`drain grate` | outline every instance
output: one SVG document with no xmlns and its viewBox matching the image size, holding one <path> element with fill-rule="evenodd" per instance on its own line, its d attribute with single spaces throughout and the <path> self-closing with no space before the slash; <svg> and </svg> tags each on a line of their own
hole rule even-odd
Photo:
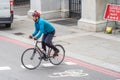
<svg viewBox="0 0 120 80">
<path fill-rule="evenodd" d="M 15 35 L 24 35 L 24 33 L 20 32 L 16 32 L 18 33 L 12 33 Z"/>
</svg>

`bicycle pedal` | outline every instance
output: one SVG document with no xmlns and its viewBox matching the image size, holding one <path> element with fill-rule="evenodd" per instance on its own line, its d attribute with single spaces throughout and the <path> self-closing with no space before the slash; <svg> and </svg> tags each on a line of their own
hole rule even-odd
<svg viewBox="0 0 120 80">
<path fill-rule="evenodd" d="M 38 57 L 39 61 L 42 57 Z"/>
<path fill-rule="evenodd" d="M 48 61 L 48 58 L 46 57 L 42 58 L 46 61 Z"/>
<path fill-rule="evenodd" d="M 43 59 L 46 61 L 48 61 L 48 59 Z"/>
</svg>

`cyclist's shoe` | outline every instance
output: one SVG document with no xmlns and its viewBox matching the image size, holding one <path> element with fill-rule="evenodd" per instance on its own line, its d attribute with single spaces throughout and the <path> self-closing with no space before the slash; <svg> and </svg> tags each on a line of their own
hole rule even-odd
<svg viewBox="0 0 120 80">
<path fill-rule="evenodd" d="M 53 57 L 58 56 L 59 50 L 55 50 L 54 55 L 53 53 Z"/>
<path fill-rule="evenodd" d="M 45 54 L 43 59 L 46 61 L 48 61 L 48 59 L 47 54 L 46 56 Z"/>
<path fill-rule="evenodd" d="M 46 53 L 43 49 L 41 52 L 42 52 L 42 56 L 41 54 L 42 59 L 46 58 Z"/>
<path fill-rule="evenodd" d="M 48 58 L 47 57 L 43 55 L 43 56 L 38 58 L 38 59 L 42 59 L 46 61 L 48 61 Z"/>
<path fill-rule="evenodd" d="M 42 57 L 43 60 L 48 61 L 48 58 L 46 54 L 43 54 Z"/>
<path fill-rule="evenodd" d="M 44 58 L 45 54 L 42 53 L 41 56 L 41 58 Z"/>
</svg>

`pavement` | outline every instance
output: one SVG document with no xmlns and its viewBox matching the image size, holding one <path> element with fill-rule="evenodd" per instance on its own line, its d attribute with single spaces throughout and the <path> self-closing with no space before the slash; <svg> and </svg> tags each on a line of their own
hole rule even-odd
<svg viewBox="0 0 120 80">
<path fill-rule="evenodd" d="M 58 43 L 63 45 L 66 51 L 66 56 L 67 56 L 83 61 L 94 65 L 103 67 L 117 72 L 120 72 L 120 36 L 118 31 L 116 34 L 107 34 L 103 32 L 90 32 L 82 30 L 78 27 L 76 21 L 72 19 L 55 19 L 51 20 L 48 20 L 54 25 L 56 29 L 56 36 L 54 39 L 54 45 L 56 42 L 56 44 Z M 31 26 L 34 26 L 32 20 L 26 16 L 22 16 L 16 15 L 14 21 L 14 22 L 11 29 L 5 29 L 7 28 L 0 29 L 0 35 L 8 37 L 33 45 L 34 43 L 34 41 L 28 39 L 28 35 L 32 33 L 34 28 Z M 19 35 L 14 33 L 23 33 Z"/>
</svg>

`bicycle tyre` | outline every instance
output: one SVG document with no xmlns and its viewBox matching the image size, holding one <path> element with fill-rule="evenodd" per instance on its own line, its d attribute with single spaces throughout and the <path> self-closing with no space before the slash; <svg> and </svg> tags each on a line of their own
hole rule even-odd
<svg viewBox="0 0 120 80">
<path fill-rule="evenodd" d="M 50 47 L 49 50 L 49 58 L 50 56 L 49 60 L 51 64 L 52 63 L 54 65 L 58 65 L 62 63 L 65 57 L 65 50 L 63 46 L 58 44 L 54 46 L 58 49 L 59 49 L 59 51 L 58 56 L 53 57 L 54 52 Z"/>
<path fill-rule="evenodd" d="M 31 70 L 36 69 L 41 63 L 41 59 L 42 61 L 41 56 L 41 54 L 39 53 L 37 49 L 36 50 L 33 48 L 30 48 L 26 49 L 23 53 L 21 57 L 21 62 L 23 66 L 27 69 Z M 35 50 L 35 54 L 33 58 L 32 60 L 32 56 L 34 52 Z"/>
</svg>

